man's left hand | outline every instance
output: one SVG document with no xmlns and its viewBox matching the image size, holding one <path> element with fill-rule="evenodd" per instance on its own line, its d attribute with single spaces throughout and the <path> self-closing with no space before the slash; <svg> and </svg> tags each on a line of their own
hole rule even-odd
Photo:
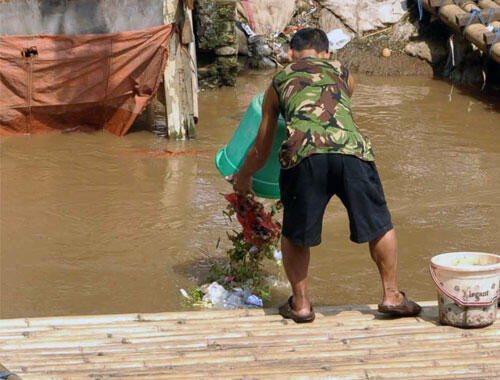
<svg viewBox="0 0 500 380">
<path fill-rule="evenodd" d="M 252 192 L 252 177 L 250 176 L 245 176 L 243 175 L 239 172 L 236 173 L 231 176 L 225 178 L 227 179 L 227 180 L 233 183 L 233 188 L 236 193 L 240 195 L 244 195 L 245 196 Z"/>
</svg>

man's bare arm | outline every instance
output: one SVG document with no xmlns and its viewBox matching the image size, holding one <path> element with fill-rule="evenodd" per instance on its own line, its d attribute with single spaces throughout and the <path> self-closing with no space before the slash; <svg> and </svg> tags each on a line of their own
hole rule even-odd
<svg viewBox="0 0 500 380">
<path fill-rule="evenodd" d="M 276 133 L 279 114 L 279 100 L 276 91 L 272 85 L 268 87 L 265 93 L 262 106 L 262 119 L 255 143 L 253 147 L 248 152 L 244 163 L 234 178 L 234 187 L 235 191 L 242 194 L 246 194 L 251 188 L 251 177 L 264 166 L 268 159 L 271 152 L 273 143 Z"/>
<path fill-rule="evenodd" d="M 349 97 L 351 97 L 354 91 L 354 79 L 352 74 L 350 72 L 347 79 L 348 88 L 349 92 Z"/>
</svg>

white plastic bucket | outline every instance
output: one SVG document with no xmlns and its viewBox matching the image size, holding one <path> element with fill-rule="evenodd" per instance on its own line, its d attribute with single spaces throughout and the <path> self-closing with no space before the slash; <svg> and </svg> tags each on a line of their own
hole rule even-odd
<svg viewBox="0 0 500 380">
<path fill-rule="evenodd" d="M 497 302 L 500 296 L 500 255 L 477 252 L 453 252 L 438 255 L 433 257 L 430 264 L 430 273 L 438 289 L 439 316 L 441 323 L 461 327 L 479 327 L 488 325 L 494 322 L 496 318 Z"/>
</svg>

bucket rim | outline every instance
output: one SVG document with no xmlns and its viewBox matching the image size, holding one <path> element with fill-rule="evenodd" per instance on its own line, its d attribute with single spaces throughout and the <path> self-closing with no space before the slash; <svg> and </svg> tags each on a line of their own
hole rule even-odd
<svg viewBox="0 0 500 380">
<path fill-rule="evenodd" d="M 500 255 L 491 253 L 481 252 L 460 251 L 458 252 L 451 252 L 443 253 L 433 256 L 430 261 L 431 266 L 438 269 L 454 272 L 469 272 L 480 273 L 485 272 L 500 271 L 500 259 Z M 441 257 L 455 254 L 467 254 L 487 256 L 494 257 L 499 259 L 499 263 L 489 265 L 481 266 L 476 265 L 472 266 L 456 267 L 444 266 L 436 263 L 434 260 Z"/>
</svg>

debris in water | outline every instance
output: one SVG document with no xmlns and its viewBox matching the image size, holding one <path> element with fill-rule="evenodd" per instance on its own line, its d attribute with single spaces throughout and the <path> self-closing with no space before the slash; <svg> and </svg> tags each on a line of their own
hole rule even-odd
<svg viewBox="0 0 500 380">
<path fill-rule="evenodd" d="M 263 302 L 261 298 L 257 297 L 257 296 L 252 294 L 246 299 L 246 303 L 250 305 L 254 305 L 259 307 L 263 307 Z"/>
<path fill-rule="evenodd" d="M 189 155 L 210 154 L 216 153 L 212 150 L 205 151 L 193 150 L 177 151 L 173 151 L 166 149 L 159 149 L 149 150 L 142 149 L 138 150 L 127 151 L 123 153 L 129 155 L 143 156 L 149 158 L 158 159 L 170 157 Z"/>
<path fill-rule="evenodd" d="M 383 57 L 390 57 L 392 53 L 391 49 L 390 49 L 386 47 L 386 48 L 383 49 L 381 54 L 382 54 Z"/>
<path fill-rule="evenodd" d="M 188 295 L 188 294 L 186 290 L 181 288 L 180 291 L 183 296 L 184 297 L 189 300 L 192 298 Z"/>
<path fill-rule="evenodd" d="M 280 262 L 282 261 L 282 254 L 281 250 L 279 250 L 275 249 L 273 253 L 273 257 L 275 261 Z"/>
<path fill-rule="evenodd" d="M 205 302 L 209 302 L 213 305 L 217 307 L 222 307 L 226 298 L 228 294 L 227 290 L 216 282 L 212 282 L 209 286 L 205 288 L 206 292 L 202 300 Z"/>
<path fill-rule="evenodd" d="M 250 243 L 257 248 L 261 247 L 265 244 L 274 240 L 278 237 L 281 227 L 280 223 L 273 221 L 270 214 L 265 211 L 263 205 L 250 197 L 240 196 L 234 193 L 225 196 L 226 200 L 228 200 L 236 212 L 238 221 L 239 221 L 243 228 L 243 233 L 246 241 Z"/>
<path fill-rule="evenodd" d="M 242 232 L 234 231 L 227 234 L 228 238 L 232 243 L 232 248 L 227 250 L 229 261 L 222 265 L 212 265 L 209 276 L 204 284 L 188 292 L 181 288 L 181 293 L 192 305 L 206 307 L 213 307 L 221 309 L 249 308 L 263 307 L 263 301 L 270 299 L 270 288 L 274 282 L 270 276 L 263 272 L 261 266 L 265 257 L 279 264 L 281 260 L 281 252 L 277 249 L 279 242 L 281 225 L 272 218 L 281 208 L 279 202 L 272 205 L 270 212 L 266 212 L 263 205 L 252 198 L 242 197 L 234 194 L 224 196 L 229 202 L 228 208 L 222 212 L 231 223 L 231 216 L 235 214 L 243 228 Z"/>
</svg>

